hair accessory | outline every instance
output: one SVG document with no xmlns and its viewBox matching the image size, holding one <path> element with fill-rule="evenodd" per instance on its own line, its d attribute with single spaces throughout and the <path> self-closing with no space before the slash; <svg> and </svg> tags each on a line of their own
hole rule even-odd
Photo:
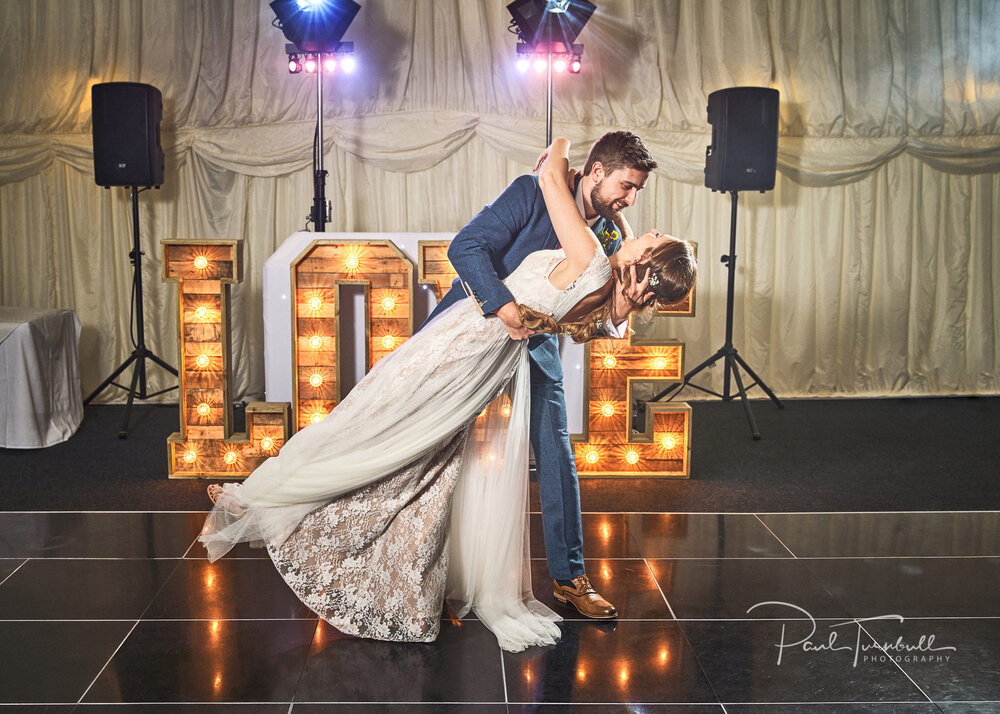
<svg viewBox="0 0 1000 714">
<path fill-rule="evenodd" d="M 651 272 L 648 278 L 648 286 L 652 288 L 656 287 L 660 284 L 660 280 L 658 275 Z"/>
</svg>

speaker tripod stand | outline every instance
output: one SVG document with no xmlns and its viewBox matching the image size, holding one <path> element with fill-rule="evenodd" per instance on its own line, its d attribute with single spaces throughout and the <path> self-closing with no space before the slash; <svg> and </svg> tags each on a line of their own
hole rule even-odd
<svg viewBox="0 0 1000 714">
<path fill-rule="evenodd" d="M 730 402 L 735 396 L 739 396 L 745 411 L 753 439 L 758 441 L 761 437 L 747 397 L 747 391 L 758 385 L 778 408 L 785 407 L 762 379 L 757 375 L 740 355 L 734 346 L 732 338 L 736 256 L 736 236 L 738 191 L 729 191 L 732 200 L 729 253 L 721 258 L 728 270 L 728 275 L 725 343 L 718 351 L 693 369 L 685 374 L 682 382 L 671 385 L 650 400 L 655 402 L 668 397 L 665 401 L 670 401 L 687 385 Z M 722 393 L 691 383 L 691 379 L 707 368 L 712 366 L 721 359 L 724 363 L 724 385 Z M 741 368 L 753 381 L 745 387 L 740 372 Z M 731 377 L 737 388 L 735 392 L 731 392 Z"/>
<path fill-rule="evenodd" d="M 146 359 L 151 360 L 175 376 L 179 372 L 146 347 L 144 334 L 141 259 L 138 202 L 138 187 L 132 185 L 131 190 L 133 229 L 133 250 L 128 254 L 133 266 L 133 295 L 137 332 L 137 338 L 134 350 L 128 358 L 111 373 L 84 401 L 84 405 L 88 404 L 110 385 L 127 390 L 128 396 L 123 422 L 118 434 L 119 439 L 127 439 L 130 417 L 134 399 L 144 400 L 177 388 L 176 386 L 151 393 L 147 393 L 146 372 Z M 133 368 L 130 386 L 126 387 L 113 381 L 132 364 Z"/>
</svg>

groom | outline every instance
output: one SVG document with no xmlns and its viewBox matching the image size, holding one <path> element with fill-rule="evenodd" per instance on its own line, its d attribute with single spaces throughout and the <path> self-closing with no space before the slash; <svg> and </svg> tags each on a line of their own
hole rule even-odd
<svg viewBox="0 0 1000 714">
<path fill-rule="evenodd" d="M 572 604 L 584 616 L 599 619 L 615 618 L 619 612 L 593 589 L 584 571 L 579 485 L 569 437 L 557 335 L 535 335 L 521 323 L 512 295 L 502 282 L 530 252 L 559 247 L 535 174 L 518 177 L 492 204 L 488 205 L 453 238 L 447 256 L 487 319 L 501 319 L 512 339 L 529 339 L 531 394 L 530 437 L 537 470 L 547 560 L 556 599 Z M 626 131 L 606 133 L 593 145 L 574 191 L 579 210 L 609 255 L 617 251 L 623 239 L 635 238 L 619 211 L 632 205 L 656 164 L 639 137 Z M 430 315 L 428 321 L 466 294 L 458 280 Z M 623 324 L 608 329 L 609 336 L 620 337 Z"/>
</svg>

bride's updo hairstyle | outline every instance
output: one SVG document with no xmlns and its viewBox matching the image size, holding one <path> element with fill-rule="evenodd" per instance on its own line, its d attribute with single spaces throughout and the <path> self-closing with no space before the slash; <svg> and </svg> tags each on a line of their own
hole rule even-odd
<svg viewBox="0 0 1000 714">
<path fill-rule="evenodd" d="M 653 309 L 653 303 L 664 305 L 675 303 L 685 298 L 694 286 L 697 275 L 697 264 L 690 244 L 682 240 L 669 240 L 652 250 L 648 262 L 636 266 L 637 279 L 641 282 L 648 271 L 650 275 L 648 291 L 653 293 L 655 297 L 648 305 Z M 551 317 L 518 303 L 519 316 L 524 326 L 538 333 L 555 334 L 567 334 L 577 343 L 583 343 L 595 338 L 607 337 L 606 326 L 611 318 L 612 297 L 580 321 L 568 322 L 557 322 Z M 625 270 L 622 277 L 624 289 L 631 285 L 631 271 Z M 646 305 L 633 304 L 632 309 L 642 308 Z"/>
<path fill-rule="evenodd" d="M 690 244 L 681 240 L 668 240 L 653 250 L 647 263 L 636 265 L 636 276 L 640 283 L 647 272 L 651 272 L 648 290 L 654 293 L 656 302 L 663 306 L 678 302 L 686 297 L 693 287 L 697 276 L 697 265 Z M 623 282 L 626 289 L 631 283 L 630 271 L 624 271 Z"/>
</svg>

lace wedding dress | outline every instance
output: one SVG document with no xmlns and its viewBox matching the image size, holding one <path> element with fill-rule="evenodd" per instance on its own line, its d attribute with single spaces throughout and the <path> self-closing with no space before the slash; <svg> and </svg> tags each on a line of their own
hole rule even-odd
<svg viewBox="0 0 1000 714">
<path fill-rule="evenodd" d="M 450 307 L 375 366 L 324 420 L 301 430 L 242 483 L 226 484 L 199 537 L 214 562 L 238 542 L 263 542 L 278 571 L 303 603 L 342 632 L 383 640 L 428 641 L 437 638 L 445 595 L 462 616 L 471 609 L 496 635 L 502 648 L 513 651 L 558 640 L 557 615 L 531 596 L 526 517 L 528 485 L 529 373 L 526 341 L 512 341 L 498 318 L 484 318 L 468 297 Z M 595 241 L 595 256 L 583 274 L 563 291 L 554 288 L 547 277 L 564 256 L 561 250 L 531 253 L 504 282 L 517 301 L 560 320 L 580 299 L 603 286 L 612 275 L 608 260 Z"/>
</svg>

